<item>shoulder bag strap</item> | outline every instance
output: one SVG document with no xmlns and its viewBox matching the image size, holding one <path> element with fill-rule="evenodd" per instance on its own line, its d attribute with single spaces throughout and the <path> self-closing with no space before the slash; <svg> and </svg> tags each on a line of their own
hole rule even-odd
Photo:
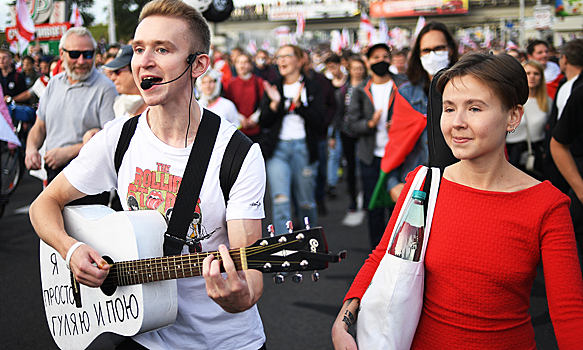
<svg viewBox="0 0 583 350">
<path fill-rule="evenodd" d="M 184 245 L 186 244 L 186 237 L 200 193 L 201 188 L 215 143 L 220 125 L 220 117 L 213 113 L 205 109 L 199 127 L 177 195 L 176 200 L 166 233 L 164 235 L 164 255 L 167 256 L 180 254 Z"/>
<path fill-rule="evenodd" d="M 226 205 L 230 195 L 230 191 L 237 178 L 244 160 L 249 150 L 253 143 L 244 133 L 237 129 L 233 134 L 226 148 L 221 165 L 219 178 L 221 189 L 223 193 L 225 204 Z"/>
</svg>

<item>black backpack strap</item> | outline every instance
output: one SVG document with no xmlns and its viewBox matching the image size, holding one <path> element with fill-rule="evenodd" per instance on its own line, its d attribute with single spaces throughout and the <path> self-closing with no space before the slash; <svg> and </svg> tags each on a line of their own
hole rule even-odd
<svg viewBox="0 0 583 350">
<path fill-rule="evenodd" d="M 219 178 L 221 189 L 223 193 L 225 204 L 227 203 L 231 189 L 237 178 L 244 160 L 249 150 L 253 143 L 244 133 L 237 129 L 233 134 L 226 148 L 221 165 Z"/>
<path fill-rule="evenodd" d="M 139 115 L 130 118 L 124 123 L 116 149 L 114 161 L 115 166 L 116 174 L 118 174 L 120 169 L 123 158 L 129 146 L 131 140 L 135 132 L 139 119 Z"/>
<path fill-rule="evenodd" d="M 186 236 L 195 211 L 196 204 L 199 198 L 200 192 L 216 140 L 220 125 L 221 120 L 219 116 L 205 109 L 190 154 L 178 193 L 177 194 L 175 204 L 164 238 L 164 255 L 167 256 L 180 254 L 184 245 L 186 244 Z"/>
</svg>

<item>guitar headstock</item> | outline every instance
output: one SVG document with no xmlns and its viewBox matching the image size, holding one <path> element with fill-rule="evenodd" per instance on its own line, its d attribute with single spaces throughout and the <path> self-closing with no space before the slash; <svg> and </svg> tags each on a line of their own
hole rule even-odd
<svg viewBox="0 0 583 350">
<path fill-rule="evenodd" d="M 317 270 L 326 269 L 330 262 L 338 262 L 347 256 L 345 251 L 335 255 L 328 252 L 328 248 L 323 229 L 320 227 L 311 228 L 307 228 L 283 235 L 262 238 L 246 249 L 247 261 L 248 268 L 258 270 L 265 273 L 273 273 L 297 271 Z M 295 279 L 302 279 L 296 275 Z"/>
</svg>

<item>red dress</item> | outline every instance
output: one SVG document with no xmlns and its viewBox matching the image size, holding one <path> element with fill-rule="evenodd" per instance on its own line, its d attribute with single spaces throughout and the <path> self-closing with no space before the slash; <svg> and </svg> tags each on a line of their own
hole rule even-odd
<svg viewBox="0 0 583 350">
<path fill-rule="evenodd" d="M 583 285 L 569 210 L 569 199 L 547 181 L 522 191 L 509 193 L 478 190 L 442 178 L 425 260 L 426 274 L 424 306 L 412 349 L 536 349 L 534 333 L 529 312 L 530 294 L 538 265 L 542 257 L 549 310 L 560 349 L 583 349 Z M 396 218 L 395 214 L 390 221 L 382 241 L 366 261 L 354 281 L 345 299 L 362 298 L 386 249 Z M 406 194 L 415 171 L 407 177 L 407 184 L 402 193 Z M 399 211 L 404 198 L 400 198 L 395 213 Z"/>
</svg>

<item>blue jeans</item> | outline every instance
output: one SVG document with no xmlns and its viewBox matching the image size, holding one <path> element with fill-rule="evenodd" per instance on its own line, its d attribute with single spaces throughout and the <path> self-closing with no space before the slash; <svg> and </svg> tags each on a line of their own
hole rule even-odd
<svg viewBox="0 0 583 350">
<path fill-rule="evenodd" d="M 342 157 L 343 152 L 343 148 L 342 141 L 340 137 L 340 133 L 341 132 L 337 131 L 333 134 L 336 141 L 336 148 L 328 148 L 329 153 L 328 158 L 328 166 L 327 173 L 328 171 L 327 181 L 329 186 L 333 187 L 337 187 L 338 177 L 338 171 Z"/>
<path fill-rule="evenodd" d="M 296 140 L 279 140 L 273 155 L 266 163 L 266 168 L 272 201 L 273 223 L 276 235 L 287 233 L 286 222 L 292 219 L 292 209 L 291 200 L 295 200 L 298 217 L 302 219 L 307 216 L 311 225 L 317 225 L 317 213 L 314 193 L 318 162 L 309 163 L 309 153 L 305 139 Z"/>
</svg>

